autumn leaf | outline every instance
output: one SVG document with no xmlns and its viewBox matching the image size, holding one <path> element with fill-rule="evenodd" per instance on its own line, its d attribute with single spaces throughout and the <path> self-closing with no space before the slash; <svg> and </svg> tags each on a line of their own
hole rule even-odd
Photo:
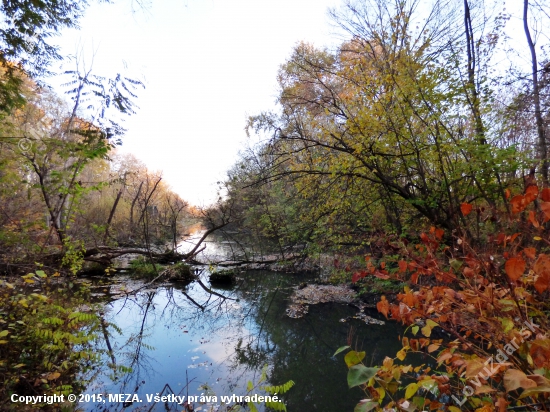
<svg viewBox="0 0 550 412">
<path fill-rule="evenodd" d="M 531 186 L 530 186 L 526 189 L 524 198 L 525 198 L 526 205 L 530 203 L 538 197 L 538 192 L 539 194 L 538 187 L 534 185 L 533 185 Z"/>
<path fill-rule="evenodd" d="M 541 199 L 545 202 L 550 202 L 550 188 L 544 188 L 541 192 Z"/>
<path fill-rule="evenodd" d="M 405 398 L 408 399 L 410 398 L 418 391 L 419 387 L 417 383 L 412 383 L 408 385 L 405 392 Z"/>
<path fill-rule="evenodd" d="M 430 344 L 427 349 L 429 353 L 431 353 L 437 350 L 442 345 L 438 344 L 433 343 L 435 344 Z"/>
<path fill-rule="evenodd" d="M 509 369 L 505 372 L 503 380 L 505 389 L 508 392 L 512 391 L 521 387 L 525 389 L 535 387 L 537 386 L 536 382 L 528 378 L 526 374 L 520 370 L 514 369 Z"/>
<path fill-rule="evenodd" d="M 505 270 L 509 278 L 513 281 L 515 281 L 521 277 L 525 270 L 526 263 L 521 257 L 517 256 L 507 260 L 505 264 Z"/>
<path fill-rule="evenodd" d="M 505 398 L 499 397 L 495 404 L 498 408 L 498 412 L 505 412 L 509 403 L 509 402 L 506 401 Z"/>
<path fill-rule="evenodd" d="M 538 369 L 544 367 L 548 368 L 548 361 L 550 358 L 550 341 L 547 339 L 536 339 L 531 345 L 529 354 L 530 354 L 534 364 Z"/>
<path fill-rule="evenodd" d="M 541 202 L 540 204 L 540 208 L 544 215 L 544 217 L 543 221 L 546 222 L 550 220 L 550 202 Z"/>
<path fill-rule="evenodd" d="M 533 266 L 533 270 L 537 275 L 541 275 L 546 272 L 550 274 L 550 258 L 548 255 L 544 254 L 540 254 L 535 263 Z"/>
<path fill-rule="evenodd" d="M 510 198 L 511 194 L 510 190 L 508 189 L 506 189 L 505 192 L 505 198 L 508 199 Z"/>
<path fill-rule="evenodd" d="M 402 273 L 406 272 L 407 268 L 407 264 L 404 260 L 400 260 L 398 263 L 399 268 L 399 272 Z"/>
<path fill-rule="evenodd" d="M 388 318 L 389 304 L 388 300 L 387 302 L 385 295 L 381 296 L 381 300 L 377 303 L 377 310 L 381 313 L 387 318 Z"/>
<path fill-rule="evenodd" d="M 550 272 L 546 271 L 545 271 L 537 277 L 534 286 L 538 293 L 542 294 L 545 290 L 547 290 L 550 285 Z"/>
<path fill-rule="evenodd" d="M 528 247 L 528 248 L 523 249 L 523 251 L 526 257 L 531 258 L 529 259 L 534 259 L 536 255 L 536 249 L 532 247 Z"/>
<path fill-rule="evenodd" d="M 57 379 L 62 375 L 58 372 L 55 372 L 48 374 L 46 377 L 47 380 L 55 380 Z"/>
<path fill-rule="evenodd" d="M 517 213 L 522 212 L 525 208 L 525 199 L 523 195 L 516 195 L 511 199 L 510 203 L 512 206 L 512 211 L 513 213 Z"/>
<path fill-rule="evenodd" d="M 473 269 L 469 268 L 470 267 L 465 267 L 463 270 L 463 272 L 464 276 L 469 278 L 473 277 L 475 273 L 474 273 Z"/>
<path fill-rule="evenodd" d="M 386 273 L 381 272 L 383 271 L 376 271 L 374 274 L 374 276 L 380 279 L 388 279 L 391 277 Z"/>
<path fill-rule="evenodd" d="M 427 337 L 430 337 L 432 329 L 428 324 L 421 329 L 422 334 Z"/>
<path fill-rule="evenodd" d="M 540 225 L 536 218 L 535 213 L 534 211 L 530 211 L 529 214 L 528 220 L 532 223 L 535 228 L 539 228 L 540 226 Z"/>
<path fill-rule="evenodd" d="M 352 366 L 359 364 L 365 358 L 366 352 L 362 351 L 363 352 L 358 352 L 351 350 L 353 351 L 350 351 L 345 355 L 344 360 L 348 367 L 349 368 Z"/>
<path fill-rule="evenodd" d="M 473 208 L 474 207 L 470 204 L 468 203 L 462 203 L 460 206 L 461 211 L 464 216 L 466 216 L 470 214 Z"/>
</svg>

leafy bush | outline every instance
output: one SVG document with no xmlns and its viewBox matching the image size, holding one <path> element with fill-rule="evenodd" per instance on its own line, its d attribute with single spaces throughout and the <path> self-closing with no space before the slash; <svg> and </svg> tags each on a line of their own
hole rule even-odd
<svg viewBox="0 0 550 412">
<path fill-rule="evenodd" d="M 386 358 L 381 366 L 369 369 L 362 363 L 366 352 L 349 351 L 344 358 L 349 368 L 348 385 L 361 387 L 367 396 L 357 407 L 357 411 L 381 410 L 382 405 L 400 410 L 449 410 L 504 411 L 510 406 L 524 411 L 547 406 L 550 389 L 550 326 L 548 297 L 550 285 L 550 232 L 547 225 L 550 220 L 550 188 L 540 190 L 532 184 L 521 194 L 513 196 L 507 191 L 508 207 L 502 211 L 489 210 L 467 203 L 461 204 L 461 213 L 466 226 L 445 243 L 445 231 L 431 227 L 430 233 L 421 233 L 419 244 L 399 245 L 401 258 L 395 269 L 387 269 L 384 262 L 367 258 L 367 268 L 354 274 L 353 279 L 361 284 L 370 277 L 407 281 L 408 285 L 397 297 L 397 302 L 391 302 L 383 295 L 376 308 L 384 315 L 408 326 L 406 335 L 402 339 L 403 346 L 394 359 Z M 430 361 L 424 365 L 402 364 L 409 353 L 420 353 Z M 487 226 L 496 229 L 494 233 L 478 231 L 480 222 L 487 222 Z M 484 237 L 484 242 L 475 241 Z"/>
<path fill-rule="evenodd" d="M 17 404 L 10 404 L 10 394 L 27 395 L 45 394 L 47 395 L 77 393 L 83 388 L 75 378 L 78 373 L 84 372 L 90 368 L 99 355 L 92 350 L 92 345 L 96 337 L 95 332 L 99 325 L 97 315 L 80 308 L 87 300 L 87 290 L 68 283 L 69 293 L 67 296 L 67 284 L 58 290 L 55 274 L 50 278 L 42 270 L 23 276 L 23 284 L 10 283 L 6 281 L 0 281 L 0 408 L 4 410 L 17 409 Z M 58 405 L 34 405 L 44 411 L 50 408 L 58 410 Z M 32 291 L 26 287 L 32 287 Z"/>
</svg>

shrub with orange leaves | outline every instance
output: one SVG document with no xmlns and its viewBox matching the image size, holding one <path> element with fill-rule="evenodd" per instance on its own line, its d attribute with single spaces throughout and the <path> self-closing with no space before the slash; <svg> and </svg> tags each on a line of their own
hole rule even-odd
<svg viewBox="0 0 550 412">
<path fill-rule="evenodd" d="M 408 325 L 406 336 L 402 338 L 403 346 L 394 359 L 387 358 L 382 366 L 364 371 L 359 360 L 350 366 L 351 382 L 365 391 L 367 398 L 358 404 L 356 411 L 381 410 L 382 406 L 403 410 L 449 410 L 504 411 L 510 407 L 523 410 L 550 409 L 550 306 L 548 302 L 550 283 L 550 198 L 550 189 L 540 190 L 531 184 L 522 195 L 508 196 L 510 204 L 505 212 L 486 211 L 464 202 L 460 209 L 467 226 L 459 233 L 454 233 L 446 240 L 444 230 L 433 228 L 420 235 L 418 244 L 401 245 L 397 263 L 392 269 L 382 262 L 368 261 L 367 270 L 358 272 L 354 277 L 354 282 L 361 282 L 364 277 L 385 273 L 390 278 L 407 282 L 408 286 L 391 302 L 383 295 L 376 308 L 387 318 Z M 482 219 L 489 219 L 489 215 L 504 228 L 497 233 L 487 235 L 486 243 L 472 237 L 476 227 L 468 227 L 469 219 L 476 225 Z M 423 365 L 407 365 L 403 363 L 409 353 L 422 352 L 430 361 Z"/>
</svg>

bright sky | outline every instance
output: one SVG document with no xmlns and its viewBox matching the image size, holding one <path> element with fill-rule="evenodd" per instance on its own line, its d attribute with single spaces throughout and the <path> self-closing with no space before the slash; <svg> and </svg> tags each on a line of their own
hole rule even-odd
<svg viewBox="0 0 550 412">
<path fill-rule="evenodd" d="M 67 30 L 56 41 L 62 46 L 61 55 L 74 54 L 82 45 L 89 64 L 92 50 L 96 50 L 93 66 L 95 74 L 112 75 L 127 65 L 127 74 L 146 80 L 146 90 L 139 93 L 139 112 L 126 121 L 127 130 L 122 151 L 130 152 L 146 163 L 150 170 L 162 170 L 166 181 L 185 199 L 196 205 L 208 204 L 216 197 L 216 181 L 224 179 L 226 171 L 234 164 L 237 154 L 246 140 L 244 129 L 248 116 L 273 108 L 277 90 L 276 78 L 278 67 L 289 57 L 294 45 L 303 40 L 322 46 L 335 42 L 334 29 L 327 14 L 328 7 L 339 5 L 341 0 L 154 0 L 142 10 L 129 0 L 116 0 L 114 4 L 94 4 L 88 10 L 79 30 Z"/>
</svg>

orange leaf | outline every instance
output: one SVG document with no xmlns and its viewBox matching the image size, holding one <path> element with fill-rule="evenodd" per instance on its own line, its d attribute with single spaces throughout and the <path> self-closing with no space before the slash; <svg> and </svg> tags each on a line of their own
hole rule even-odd
<svg viewBox="0 0 550 412">
<path fill-rule="evenodd" d="M 505 270 L 509 278 L 513 281 L 519 279 L 524 272 L 526 264 L 524 260 L 518 256 L 508 259 L 505 264 Z"/>
<path fill-rule="evenodd" d="M 439 240 L 441 240 L 444 234 L 444 230 L 442 229 L 436 229 L 435 234 L 436 238 Z"/>
<path fill-rule="evenodd" d="M 543 274 L 545 272 L 549 272 L 550 274 L 550 258 L 549 256 L 541 253 L 533 266 L 533 269 L 536 274 L 539 275 Z"/>
<path fill-rule="evenodd" d="M 510 190 L 508 189 L 506 189 L 505 192 L 505 198 L 508 199 L 510 198 L 511 194 Z"/>
<path fill-rule="evenodd" d="M 541 199 L 546 202 L 550 202 L 550 189 L 548 188 L 544 188 L 541 192 Z"/>
<path fill-rule="evenodd" d="M 550 221 L 550 202 L 541 202 L 540 205 L 540 207 L 544 215 L 544 220 L 542 221 L 547 222 L 549 219 Z"/>
<path fill-rule="evenodd" d="M 541 294 L 546 290 L 547 290 L 550 284 L 550 272 L 546 271 L 537 277 L 537 279 L 534 285 L 535 289 Z"/>
<path fill-rule="evenodd" d="M 404 260 L 400 260 L 398 263 L 400 273 L 404 273 L 407 269 L 407 264 Z"/>
<path fill-rule="evenodd" d="M 540 226 L 540 225 L 535 216 L 535 212 L 530 210 L 528 220 L 532 223 L 535 228 L 539 228 Z"/>
<path fill-rule="evenodd" d="M 536 368 L 548 367 L 548 360 L 550 357 L 550 343 L 548 339 L 537 339 L 532 342 L 530 350 L 530 354 L 533 360 L 533 362 Z"/>
<path fill-rule="evenodd" d="M 387 302 L 385 295 L 381 296 L 381 300 L 377 303 L 377 310 L 381 313 L 387 318 L 388 318 L 389 304 L 388 300 Z"/>
<path fill-rule="evenodd" d="M 512 206 L 512 211 L 513 213 L 517 213 L 522 212 L 525 208 L 525 197 L 522 195 L 516 195 L 511 199 L 510 203 Z"/>
<path fill-rule="evenodd" d="M 389 279 L 390 277 L 387 273 L 383 273 L 386 271 L 378 271 L 378 270 L 374 272 L 374 276 L 380 279 Z"/>
<path fill-rule="evenodd" d="M 528 247 L 530 248 L 525 248 L 523 251 L 526 257 L 531 258 L 529 259 L 534 259 L 536 255 L 536 249 L 532 247 Z"/>
<path fill-rule="evenodd" d="M 471 213 L 473 207 L 471 204 L 467 203 L 462 203 L 460 207 L 461 211 L 464 216 L 466 216 Z"/>
<path fill-rule="evenodd" d="M 530 203 L 538 197 L 538 187 L 534 185 L 528 187 L 525 192 L 525 197 L 526 205 Z"/>
</svg>

